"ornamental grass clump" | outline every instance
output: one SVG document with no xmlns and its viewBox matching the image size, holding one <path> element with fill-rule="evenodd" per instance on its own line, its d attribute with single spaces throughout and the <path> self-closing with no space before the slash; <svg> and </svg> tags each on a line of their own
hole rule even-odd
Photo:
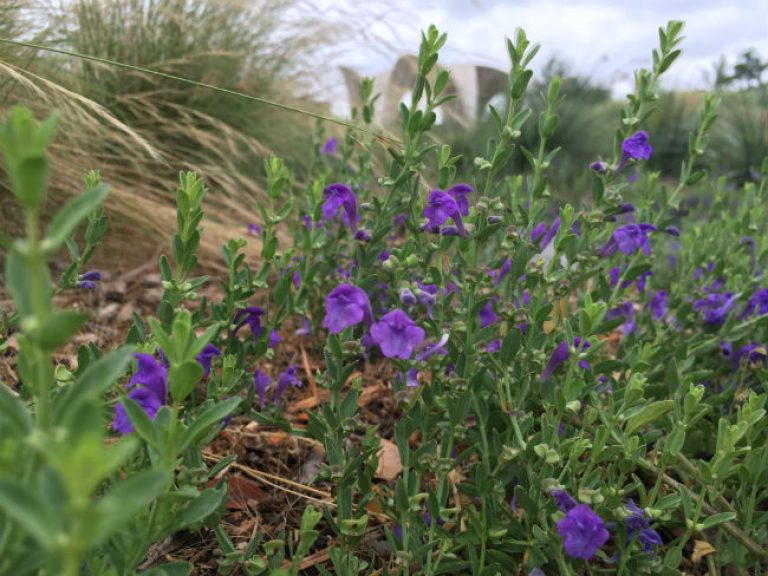
<svg viewBox="0 0 768 576">
<path fill-rule="evenodd" d="M 105 355 L 84 346 L 75 373 L 53 368 L 55 351 L 74 336 L 86 320 L 80 312 L 53 310 L 53 291 L 78 290 L 78 282 L 97 282 L 72 236 L 81 221 L 98 230 L 106 187 L 91 173 L 84 193 L 65 206 L 43 234 L 36 218 L 45 196 L 46 148 L 56 119 L 39 124 L 23 109 L 10 114 L 0 132 L 11 187 L 28 218 L 25 238 L 6 238 L 6 280 L 16 311 L 5 323 L 19 344 L 20 394 L 0 386 L 0 529 L 0 573 L 41 574 L 188 574 L 196 567 L 186 563 L 141 568 L 149 547 L 181 531 L 194 531 L 219 547 L 213 561 L 222 573 L 299 575 L 309 563 L 331 574 L 599 574 L 759 573 L 768 560 L 766 405 L 768 321 L 765 270 L 768 260 L 768 160 L 758 181 L 733 191 L 725 180 L 710 180 L 699 166 L 718 103 L 708 97 L 679 175 L 650 171 L 654 134 L 646 128 L 656 105 L 660 78 L 680 54 L 682 22 L 661 28 L 652 67 L 635 73 L 635 90 L 617 118 L 612 158 L 582 166 L 593 192 L 576 205 L 557 203 L 549 175 L 559 149 L 549 146 L 559 126 L 560 78 L 546 84 L 537 118 L 525 104 L 537 49 L 520 30 L 507 43 L 510 64 L 506 113 L 490 109 L 495 131 L 483 155 L 471 160 L 465 173 L 448 145 L 436 145 L 430 134 L 441 106 L 450 100 L 448 71 L 437 64 L 447 37 L 432 26 L 422 36 L 412 94 L 401 104 L 401 134 L 381 136 L 370 125 L 376 100 L 372 80 L 363 81 L 360 109 L 333 144 L 312 144 L 312 169 L 299 181 L 278 157 L 265 162 L 267 193 L 256 228 L 244 224 L 222 248 L 226 270 L 215 298 L 201 296 L 211 279 L 197 269 L 206 188 L 198 174 L 182 172 L 176 193 L 177 229 L 159 262 L 164 296 L 152 316 L 135 318 L 126 346 Z M 304 511 L 299 520 L 285 510 L 278 529 L 257 524 L 246 543 L 226 512 L 226 477 L 239 453 L 213 458 L 207 446 L 228 426 L 216 443 L 253 430 L 293 435 L 312 447 L 314 459 L 285 490 Z M 66 243 L 72 262 L 54 286 L 47 264 Z M 526 169 L 510 177 L 504 171 L 516 151 L 525 158 Z M 246 258 L 246 235 L 261 240 L 259 260 Z M 540 146 L 528 150 L 520 135 L 532 124 Z M 385 406 L 373 420 L 367 407 L 372 395 Z M 273 484 L 282 479 L 272 470 L 256 470 Z M 85 236 L 91 252 L 99 235 Z M 267 457 L 246 465 L 267 466 Z"/>
</svg>

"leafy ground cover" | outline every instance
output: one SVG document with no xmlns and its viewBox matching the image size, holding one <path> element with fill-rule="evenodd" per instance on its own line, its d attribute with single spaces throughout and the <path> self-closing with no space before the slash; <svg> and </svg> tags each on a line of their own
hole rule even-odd
<svg viewBox="0 0 768 576">
<path fill-rule="evenodd" d="M 23 213 L 24 235 L 1 237 L 5 255 L 4 338 L 0 406 L 0 573 L 27 574 L 537 574 L 761 574 L 767 560 L 765 424 L 768 288 L 765 284 L 767 161 L 758 180 L 737 189 L 699 169 L 719 102 L 709 96 L 693 132 L 679 176 L 649 171 L 655 136 L 645 128 L 656 106 L 658 80 L 680 54 L 682 22 L 670 22 L 660 33 L 651 69 L 636 72 L 636 90 L 620 113 L 611 156 L 584 167 L 593 191 L 577 205 L 553 205 L 548 173 L 559 150 L 548 145 L 559 124 L 560 78 L 546 84 L 537 118 L 524 104 L 536 50 L 521 30 L 508 43 L 510 66 L 507 108 L 490 111 L 496 130 L 467 173 L 457 174 L 458 156 L 429 139 L 438 107 L 446 101 L 447 71 L 435 67 L 447 37 L 431 27 L 423 36 L 412 99 L 401 107 L 402 131 L 398 138 L 378 134 L 369 124 L 377 97 L 369 79 L 361 86 L 362 105 L 342 139 L 329 139 L 313 153 L 311 177 L 299 185 L 282 159 L 266 161 L 266 200 L 256 205 L 260 219 L 234 230 L 221 249 L 224 272 L 204 273 L 198 263 L 207 190 L 201 175 L 182 171 L 176 190 L 176 232 L 155 263 L 128 270 L 96 271 L 89 263 L 108 230 L 103 208 L 109 174 L 87 173 L 84 189 L 41 227 L 57 116 L 39 121 L 24 107 L 9 112 L 0 128 L 0 145 L 14 199 Z M 535 123 L 539 145 L 530 151 L 520 143 L 523 125 Z M 516 148 L 528 163 L 520 175 L 502 174 Z M 260 259 L 247 257 L 247 239 L 259 239 Z M 373 160 L 378 146 L 391 156 L 385 169 Z"/>
</svg>

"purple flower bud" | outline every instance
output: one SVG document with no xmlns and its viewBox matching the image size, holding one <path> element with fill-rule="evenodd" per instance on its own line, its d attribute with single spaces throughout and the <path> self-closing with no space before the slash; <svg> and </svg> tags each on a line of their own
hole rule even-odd
<svg viewBox="0 0 768 576">
<path fill-rule="evenodd" d="M 301 322 L 301 327 L 294 331 L 294 335 L 301 336 L 309 336 L 311 333 L 311 323 L 309 319 L 305 317 L 302 317 Z"/>
<path fill-rule="evenodd" d="M 563 512 L 568 512 L 579 504 L 579 503 L 564 490 L 553 490 L 549 493 L 555 500 L 559 509 Z"/>
<path fill-rule="evenodd" d="M 569 347 L 567 341 L 562 341 L 555 350 L 540 377 L 541 382 L 545 382 L 550 377 L 557 367 L 568 359 L 569 355 Z"/>
<path fill-rule="evenodd" d="M 253 223 L 247 225 L 247 233 L 250 235 L 260 235 L 262 232 L 262 227 L 257 224 Z"/>
<path fill-rule="evenodd" d="M 278 332 L 273 329 L 270 333 L 268 340 L 268 348 L 273 349 L 281 342 L 281 339 Z"/>
<path fill-rule="evenodd" d="M 417 298 L 410 289 L 406 287 L 401 290 L 399 297 L 401 303 L 406 306 L 410 307 L 417 303 Z"/>
<path fill-rule="evenodd" d="M 665 228 L 665 232 L 670 235 L 674 237 L 679 237 L 681 232 L 679 227 L 675 226 L 669 226 Z"/>
<path fill-rule="evenodd" d="M 337 152 L 337 138 L 333 137 L 328 138 L 320 149 L 320 154 L 328 156 L 335 156 Z"/>
<path fill-rule="evenodd" d="M 370 232 L 364 229 L 358 229 L 354 235 L 354 239 L 359 241 L 366 242 L 370 242 L 372 238 Z"/>
<path fill-rule="evenodd" d="M 254 386 L 255 391 L 259 399 L 260 407 L 264 409 L 265 403 L 265 399 L 267 390 L 273 381 L 269 376 L 260 370 L 256 369 L 253 376 Z"/>
<path fill-rule="evenodd" d="M 531 242 L 536 242 L 541 236 L 545 234 L 548 228 L 547 223 L 543 221 L 539 223 L 531 230 L 530 237 Z"/>
<path fill-rule="evenodd" d="M 604 174 L 606 172 L 607 168 L 605 163 L 601 161 L 594 161 L 596 162 L 592 162 L 589 166 L 592 170 L 600 174 Z"/>
<path fill-rule="evenodd" d="M 484 328 L 493 324 L 498 320 L 498 315 L 494 311 L 493 307 L 494 299 L 488 301 L 485 306 L 481 309 L 479 313 L 480 323 L 480 327 Z"/>
<path fill-rule="evenodd" d="M 656 320 L 662 320 L 667 313 L 668 305 L 668 296 L 666 292 L 662 290 L 657 292 L 649 302 L 648 307 L 651 313 L 652 318 Z"/>
<path fill-rule="evenodd" d="M 88 271 L 78 276 L 78 280 L 76 284 L 76 287 L 84 289 L 92 290 L 97 288 L 97 284 L 102 278 L 102 274 L 98 271 Z"/>
<path fill-rule="evenodd" d="M 554 221 L 552 225 L 544 235 L 541 240 L 540 245 L 540 249 L 543 250 L 546 248 L 559 231 L 561 221 L 559 216 Z"/>
<path fill-rule="evenodd" d="M 418 371 L 414 368 L 410 368 L 406 374 L 406 385 L 411 388 L 418 387 L 419 383 L 418 382 Z"/>
</svg>

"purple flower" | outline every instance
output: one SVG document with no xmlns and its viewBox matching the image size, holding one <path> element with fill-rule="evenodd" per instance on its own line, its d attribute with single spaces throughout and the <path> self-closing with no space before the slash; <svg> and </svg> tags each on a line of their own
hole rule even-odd
<svg viewBox="0 0 768 576">
<path fill-rule="evenodd" d="M 621 331 L 625 337 L 637 329 L 637 325 L 634 314 L 634 308 L 631 301 L 626 301 L 626 302 L 608 311 L 605 315 L 605 320 L 609 320 L 620 317 L 624 317 L 624 322 L 621 327 Z"/>
<path fill-rule="evenodd" d="M 418 371 L 414 368 L 410 368 L 406 374 L 406 379 L 405 379 L 407 387 L 413 388 L 418 387 L 419 383 L 418 382 Z"/>
<path fill-rule="evenodd" d="M 155 417 L 157 412 L 164 403 L 149 389 L 142 387 L 137 387 L 130 391 L 126 396 L 138 404 L 152 421 Z M 112 428 L 123 435 L 128 434 L 133 431 L 133 426 L 122 403 L 115 404 L 115 416 L 112 424 Z"/>
<path fill-rule="evenodd" d="M 662 290 L 657 292 L 649 302 L 647 306 L 651 313 L 652 318 L 656 320 L 660 320 L 667 314 L 668 304 L 668 297 L 667 292 Z"/>
<path fill-rule="evenodd" d="M 435 284 L 425 284 L 416 279 L 416 283 L 419 289 L 416 295 L 418 301 L 425 309 L 429 318 L 433 318 L 433 308 L 436 303 L 436 298 L 439 292 L 439 287 Z"/>
<path fill-rule="evenodd" d="M 167 399 L 167 387 L 168 369 L 162 362 L 158 362 L 152 355 L 138 353 L 134 355 L 137 361 L 137 369 L 127 385 L 130 390 L 127 397 L 137 403 L 147 414 L 150 419 L 154 419 L 157 412 Z M 115 406 L 115 417 L 111 427 L 122 434 L 127 434 L 132 431 L 133 427 L 121 402 Z"/>
<path fill-rule="evenodd" d="M 473 188 L 469 184 L 460 183 L 453 186 L 447 190 L 447 193 L 453 197 L 459 209 L 460 214 L 465 217 L 469 215 L 469 205 L 467 197 L 468 194 L 473 192 Z"/>
<path fill-rule="evenodd" d="M 320 154 L 328 156 L 335 156 L 337 152 L 337 138 L 333 137 L 328 138 L 320 149 Z"/>
<path fill-rule="evenodd" d="M 540 377 L 541 382 L 545 382 L 550 377 L 557 367 L 566 361 L 569 356 L 569 347 L 568 342 L 564 341 L 557 346 Z"/>
<path fill-rule="evenodd" d="M 766 346 L 758 342 L 751 342 L 753 343 L 740 347 L 733 358 L 733 363 L 736 368 L 741 363 L 742 359 L 747 358 L 750 365 L 755 365 L 759 362 L 765 364 L 766 359 L 768 359 L 768 351 L 766 350 Z"/>
<path fill-rule="evenodd" d="M 650 527 L 650 522 L 646 517 L 644 511 L 637 506 L 631 498 L 626 506 L 629 513 L 624 520 L 627 529 L 628 537 L 628 545 L 636 537 L 641 544 L 645 552 L 653 552 L 653 546 L 663 545 L 663 541 L 658 533 Z"/>
<path fill-rule="evenodd" d="M 606 172 L 607 168 L 606 164 L 604 162 L 600 161 L 597 161 L 593 162 L 589 165 L 590 169 L 591 169 L 597 173 L 602 174 Z"/>
<path fill-rule="evenodd" d="M 499 269 L 500 270 L 493 270 L 489 271 L 489 277 L 494 280 L 494 285 L 498 285 L 509 273 L 511 270 L 511 259 L 507 258 Z"/>
<path fill-rule="evenodd" d="M 753 314 L 757 311 L 760 316 L 768 313 L 768 289 L 764 288 L 757 289 L 748 301 L 740 317 L 742 319 Z"/>
<path fill-rule="evenodd" d="M 282 394 L 289 385 L 296 387 L 301 387 L 302 383 L 297 374 L 298 366 L 294 365 L 290 365 L 279 377 L 274 396 L 274 403 L 276 406 L 280 404 Z"/>
<path fill-rule="evenodd" d="M 681 233 L 680 228 L 676 226 L 669 226 L 665 228 L 665 232 L 670 235 L 674 237 L 679 237 Z"/>
<path fill-rule="evenodd" d="M 650 224 L 627 224 L 616 228 L 608 242 L 598 252 L 598 256 L 610 256 L 618 250 L 626 255 L 630 255 L 638 250 L 642 250 L 645 255 L 650 254 L 651 248 L 647 234 L 656 230 L 656 227 Z"/>
<path fill-rule="evenodd" d="M 608 541 L 609 533 L 600 517 L 585 503 L 574 507 L 567 512 L 566 516 L 557 522 L 556 527 L 563 541 L 565 553 L 571 557 L 586 560 L 591 559 L 600 547 Z"/>
<path fill-rule="evenodd" d="M 234 318 L 234 322 L 236 325 L 234 329 L 234 333 L 237 333 L 244 325 L 248 325 L 255 340 L 259 338 L 262 332 L 261 317 L 266 313 L 259 307 L 251 306 L 239 311 Z"/>
<path fill-rule="evenodd" d="M 301 327 L 295 330 L 294 335 L 301 336 L 309 336 L 311 333 L 311 323 L 309 319 L 305 317 L 301 317 Z"/>
<path fill-rule="evenodd" d="M 441 232 L 450 235 L 449 232 L 454 232 L 448 228 L 441 228 L 449 218 L 453 220 L 456 226 L 456 231 L 462 235 L 466 234 L 461 217 L 460 207 L 452 195 L 446 192 L 439 190 L 433 190 L 429 196 L 428 203 L 423 212 L 424 216 L 428 219 L 428 224 L 425 229 L 433 233 Z"/>
<path fill-rule="evenodd" d="M 494 311 L 493 306 L 494 300 L 490 299 L 486 304 L 479 312 L 480 323 L 480 327 L 484 328 L 493 324 L 498 320 L 498 315 Z"/>
<path fill-rule="evenodd" d="M 78 276 L 76 287 L 84 289 L 92 290 L 97 288 L 97 282 L 102 279 L 102 274 L 98 271 L 89 271 Z"/>
<path fill-rule="evenodd" d="M 710 325 L 722 325 L 730 311 L 736 303 L 736 297 L 729 290 L 723 293 L 711 292 L 701 299 L 696 301 L 693 305 L 693 309 L 701 312 L 704 323 Z"/>
<path fill-rule="evenodd" d="M 412 354 L 414 348 L 423 342 L 425 335 L 425 331 L 419 327 L 400 309 L 396 309 L 382 316 L 379 322 L 373 324 L 370 330 L 372 338 L 380 347 L 385 357 L 392 358 L 408 359 Z"/>
<path fill-rule="evenodd" d="M 552 226 L 548 230 L 541 239 L 540 245 L 540 249 L 543 250 L 546 248 L 559 231 L 561 221 L 559 216 L 553 222 Z"/>
<path fill-rule="evenodd" d="M 268 348 L 273 349 L 281 342 L 281 339 L 278 332 L 273 329 L 270 333 L 268 340 Z"/>
<path fill-rule="evenodd" d="M 262 228 L 259 224 L 252 223 L 247 225 L 247 233 L 250 235 L 260 235 L 262 232 Z"/>
<path fill-rule="evenodd" d="M 354 235 L 354 239 L 363 242 L 370 242 L 372 238 L 370 232 L 364 229 L 358 229 Z"/>
<path fill-rule="evenodd" d="M 585 351 L 591 347 L 591 343 L 585 339 L 578 337 L 574 337 L 574 350 L 578 352 L 579 351 Z M 582 369 L 586 370 L 590 369 L 589 363 L 585 360 L 580 360 L 578 364 Z"/>
<path fill-rule="evenodd" d="M 355 286 L 347 284 L 340 284 L 328 294 L 325 303 L 326 315 L 323 321 L 323 326 L 333 334 L 337 334 L 346 328 L 362 322 L 369 326 L 373 321 L 373 315 L 368 297 L 363 290 Z"/>
<path fill-rule="evenodd" d="M 652 151 L 652 147 L 648 143 L 648 134 L 644 131 L 639 131 L 634 134 L 623 141 L 622 146 L 622 154 L 620 163 L 616 172 L 620 172 L 624 167 L 629 159 L 640 160 L 648 160 Z"/>
<path fill-rule="evenodd" d="M 426 344 L 417 354 L 416 358 L 420 361 L 425 361 L 432 356 L 436 354 L 445 355 L 447 354 L 446 346 L 449 338 L 449 334 L 445 333 L 438 342 Z"/>
<path fill-rule="evenodd" d="M 543 221 L 539 223 L 531 230 L 530 237 L 531 242 L 536 242 L 541 236 L 545 234 L 548 228 L 547 223 Z"/>
<path fill-rule="evenodd" d="M 221 355 L 220 350 L 210 343 L 205 346 L 205 348 L 195 357 L 204 369 L 204 377 L 208 378 L 210 374 L 212 362 L 213 358 Z"/>
<path fill-rule="evenodd" d="M 360 219 L 357 210 L 357 200 L 350 187 L 342 183 L 334 183 L 325 188 L 323 195 L 325 201 L 322 206 L 322 217 L 324 221 L 328 221 L 335 217 L 340 208 L 342 211 L 342 220 L 344 224 L 351 227 L 353 231 L 357 231 L 357 225 Z"/>
<path fill-rule="evenodd" d="M 561 511 L 567 513 L 578 505 L 578 502 L 564 490 L 553 490 L 549 493 L 555 500 L 558 507 Z"/>
<path fill-rule="evenodd" d="M 500 351 L 501 349 L 501 340 L 499 339 L 494 339 L 488 343 L 486 347 L 486 351 L 489 353 L 496 353 Z"/>
<path fill-rule="evenodd" d="M 265 403 L 265 398 L 267 390 L 273 381 L 269 376 L 257 368 L 253 373 L 254 388 L 257 395 L 259 397 L 260 407 L 264 409 Z"/>
</svg>

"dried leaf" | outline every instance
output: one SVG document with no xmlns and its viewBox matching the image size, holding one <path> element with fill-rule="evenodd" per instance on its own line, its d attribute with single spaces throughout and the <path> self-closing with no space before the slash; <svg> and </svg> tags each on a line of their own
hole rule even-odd
<svg viewBox="0 0 768 576">
<path fill-rule="evenodd" d="M 377 478 L 389 481 L 393 480 L 402 472 L 403 468 L 400 458 L 399 451 L 396 444 L 386 439 L 381 439 L 381 447 L 379 453 L 379 461 L 375 476 Z"/>
<path fill-rule="evenodd" d="M 716 550 L 709 542 L 701 540 L 694 540 L 694 548 L 691 559 L 694 564 L 700 563 L 703 558 L 708 555 L 716 553 Z"/>
<path fill-rule="evenodd" d="M 229 487 L 228 494 L 227 508 L 231 510 L 245 510 L 253 503 L 259 504 L 267 501 L 268 497 L 258 484 L 242 476 L 236 475 L 231 475 L 227 478 Z"/>
</svg>

